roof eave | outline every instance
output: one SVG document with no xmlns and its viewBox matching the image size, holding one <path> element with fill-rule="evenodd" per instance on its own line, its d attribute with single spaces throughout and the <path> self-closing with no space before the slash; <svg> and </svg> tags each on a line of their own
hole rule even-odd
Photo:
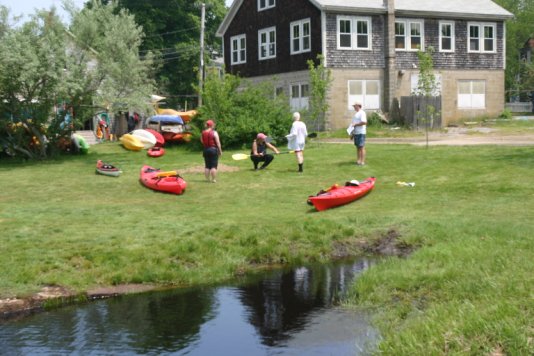
<svg viewBox="0 0 534 356">
<path fill-rule="evenodd" d="M 464 19 L 479 20 L 498 20 L 503 21 L 508 20 L 514 18 L 514 14 L 473 14 L 445 12 L 421 11 L 406 10 L 402 10 L 396 9 L 395 13 L 398 16 L 404 16 L 421 17 L 444 18 Z"/>
<path fill-rule="evenodd" d="M 387 12 L 385 8 L 368 8 L 358 7 L 336 6 L 324 6 L 320 8 L 321 10 L 328 12 L 350 13 L 377 14 L 383 14 Z"/>
<path fill-rule="evenodd" d="M 219 37 L 223 37 L 226 32 L 228 28 L 228 27 L 233 20 L 235 16 L 243 1 L 244 0 L 234 0 L 227 14 L 221 23 L 216 32 L 216 36 Z"/>
</svg>

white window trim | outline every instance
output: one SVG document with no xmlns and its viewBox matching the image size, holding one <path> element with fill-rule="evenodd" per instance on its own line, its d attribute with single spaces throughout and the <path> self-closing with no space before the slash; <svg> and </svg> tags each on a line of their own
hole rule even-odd
<svg viewBox="0 0 534 356">
<path fill-rule="evenodd" d="M 350 90 L 350 86 L 351 82 L 361 82 L 365 83 L 361 86 L 365 87 L 364 92 L 361 97 L 356 99 L 357 101 L 361 101 L 364 109 L 370 109 L 374 110 L 379 108 L 380 110 L 382 97 L 381 92 L 381 86 L 382 84 L 380 80 L 376 79 L 352 79 L 347 81 L 347 110 L 353 110 L 353 105 L 355 100 L 351 99 L 351 96 L 359 96 L 357 95 L 351 95 Z M 378 94 L 376 94 L 377 98 L 377 108 L 370 105 L 366 99 L 367 96 L 376 96 L 367 94 L 367 82 L 377 82 L 378 88 Z"/>
<path fill-rule="evenodd" d="M 439 51 L 442 52 L 446 52 L 450 53 L 455 52 L 455 22 L 453 21 L 440 21 L 439 24 Z M 451 27 L 451 49 L 443 49 L 442 46 L 442 37 L 443 39 L 442 32 L 442 25 L 450 25 Z"/>
<path fill-rule="evenodd" d="M 416 52 L 420 50 L 423 51 L 425 50 L 425 41 L 424 24 L 424 20 L 418 19 L 406 19 L 396 19 L 394 23 L 404 23 L 405 32 L 404 37 L 405 43 L 405 47 L 400 49 L 396 48 L 394 49 L 397 51 Z M 415 23 L 420 24 L 421 32 L 420 37 L 421 35 L 421 44 L 420 48 L 414 49 L 411 48 L 411 28 L 410 24 Z"/>
<path fill-rule="evenodd" d="M 276 46 L 276 27 L 268 27 L 270 28 L 265 28 L 258 31 L 258 58 L 261 62 L 261 60 L 266 60 L 274 58 L 276 58 L 277 51 Z M 269 33 L 271 32 L 274 31 L 275 42 L 274 43 L 274 55 L 269 55 L 269 48 L 268 48 L 271 43 L 272 42 L 267 42 L 267 47 L 266 56 L 264 57 L 261 56 L 261 46 L 262 48 L 261 36 L 264 32 L 265 33 L 267 34 L 267 39 L 269 39 Z"/>
<path fill-rule="evenodd" d="M 296 82 L 294 83 L 290 83 L 289 86 L 289 104 L 292 110 L 297 110 L 308 109 L 309 107 L 309 95 L 307 96 L 302 96 L 302 86 L 307 84 L 308 88 L 308 95 L 311 88 L 310 89 L 310 84 L 307 82 Z M 298 86 L 299 94 L 298 98 L 293 98 L 293 92 L 292 90 L 293 86 Z M 298 105 L 293 105 L 293 104 L 294 99 L 298 101 Z"/>
<path fill-rule="evenodd" d="M 469 22 L 467 26 L 468 46 L 467 44 L 468 53 L 497 53 L 497 27 L 496 23 L 474 22 Z M 493 50 L 489 51 L 484 50 L 484 40 L 485 42 L 484 33 L 484 27 L 493 27 Z M 471 26 L 477 26 L 479 29 L 479 50 L 471 50 L 471 41 L 470 30 Z"/>
<path fill-rule="evenodd" d="M 265 7 L 261 7 L 260 2 L 260 0 L 257 0 L 257 6 L 258 12 L 261 11 L 268 10 L 266 9 L 274 8 L 276 5 L 276 0 L 272 0 L 273 4 L 271 5 L 269 5 L 269 1 L 271 0 L 265 0 Z"/>
<path fill-rule="evenodd" d="M 309 52 L 311 51 L 311 22 L 310 18 L 305 19 L 293 22 L 290 23 L 290 51 L 291 55 Z M 293 34 L 294 34 L 293 29 L 295 26 L 299 26 L 300 35 L 299 40 L 300 51 L 295 51 L 293 47 L 293 43 L 294 39 Z M 310 33 L 307 37 L 309 37 L 309 49 L 303 49 L 304 39 L 304 33 L 303 29 L 306 22 L 308 25 Z"/>
<path fill-rule="evenodd" d="M 336 20 L 337 22 L 337 50 L 372 50 L 372 24 L 371 17 L 342 16 L 337 16 Z M 341 43 L 340 38 L 341 34 L 340 29 L 340 20 L 351 21 L 351 47 L 341 47 Z M 368 47 L 357 47 L 357 35 L 358 37 L 357 28 L 357 21 L 366 21 L 368 26 Z"/>
<path fill-rule="evenodd" d="M 473 79 L 471 80 L 459 80 L 457 84 L 458 89 L 457 90 L 458 109 L 465 110 L 475 110 L 486 109 L 486 105 L 487 85 L 486 80 L 480 79 Z M 472 106 L 474 105 L 466 106 L 460 106 L 460 102 L 459 97 L 461 95 L 467 95 L 465 94 L 460 94 L 460 82 L 468 82 L 470 85 L 470 95 L 469 93 L 471 100 L 472 103 L 473 95 L 483 95 L 481 94 L 473 94 L 473 83 L 476 82 L 483 82 L 484 84 L 484 105 L 482 106 Z"/>
<path fill-rule="evenodd" d="M 244 34 L 240 35 L 234 36 L 230 38 L 230 49 L 231 65 L 234 65 L 246 63 L 246 36 L 247 35 Z M 244 48 L 245 53 L 244 60 L 240 60 L 240 53 L 243 49 L 242 47 L 241 49 L 241 39 L 245 38 L 245 48 Z M 238 43 L 238 49 L 234 51 L 233 43 L 235 39 Z M 237 51 L 238 55 L 238 59 L 235 63 L 233 54 Z"/>
</svg>

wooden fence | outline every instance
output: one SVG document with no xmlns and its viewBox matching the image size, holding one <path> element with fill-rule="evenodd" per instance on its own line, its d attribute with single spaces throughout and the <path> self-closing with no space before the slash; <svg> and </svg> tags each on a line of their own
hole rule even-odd
<svg viewBox="0 0 534 356">
<path fill-rule="evenodd" d="M 441 113 L 442 108 L 441 105 L 441 96 L 432 97 L 420 96 L 405 96 L 401 98 L 400 109 L 402 124 L 413 128 L 414 129 L 424 128 L 426 123 L 429 129 L 441 128 L 442 124 Z M 433 108 L 433 116 L 428 110 L 431 105 Z"/>
</svg>

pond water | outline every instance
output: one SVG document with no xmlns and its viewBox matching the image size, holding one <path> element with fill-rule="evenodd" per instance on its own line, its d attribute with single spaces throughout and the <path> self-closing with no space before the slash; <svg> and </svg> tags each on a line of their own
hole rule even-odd
<svg viewBox="0 0 534 356">
<path fill-rule="evenodd" d="M 165 354 L 184 355 L 366 355 L 377 342 L 378 334 L 369 324 L 369 315 L 361 311 L 348 310 L 337 305 L 340 299 L 357 276 L 373 262 L 362 258 L 361 260 L 266 271 L 233 284 L 218 286 L 178 289 L 125 296 L 47 311 L 19 320 L 0 324 L 0 354 L 13 355 L 57 355 L 72 354 L 95 355 L 161 355 Z"/>
</svg>

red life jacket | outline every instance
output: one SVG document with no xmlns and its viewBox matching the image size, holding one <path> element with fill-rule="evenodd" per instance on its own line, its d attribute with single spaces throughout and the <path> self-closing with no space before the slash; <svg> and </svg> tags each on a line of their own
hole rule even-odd
<svg viewBox="0 0 534 356">
<path fill-rule="evenodd" d="M 204 130 L 202 133 L 202 141 L 204 148 L 215 147 L 217 147 L 213 130 Z"/>
</svg>

